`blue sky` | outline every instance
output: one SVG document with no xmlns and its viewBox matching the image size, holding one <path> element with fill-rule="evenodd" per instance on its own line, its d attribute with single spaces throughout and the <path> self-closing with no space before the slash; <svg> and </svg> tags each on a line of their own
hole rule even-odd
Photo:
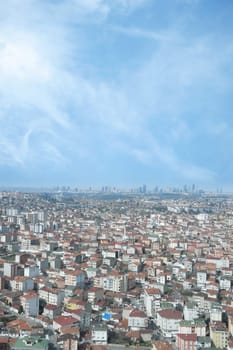
<svg viewBox="0 0 233 350">
<path fill-rule="evenodd" d="M 145 183 L 149 186 L 181 186 L 194 183 L 198 186 L 210 189 L 222 188 L 233 191 L 233 25 L 232 20 L 233 4 L 231 0 L 9 0 L 0 2 L 0 119 L 1 123 L 0 150 L 0 186 L 45 186 L 66 185 L 82 187 L 108 185 L 126 187 L 137 186 Z"/>
</svg>

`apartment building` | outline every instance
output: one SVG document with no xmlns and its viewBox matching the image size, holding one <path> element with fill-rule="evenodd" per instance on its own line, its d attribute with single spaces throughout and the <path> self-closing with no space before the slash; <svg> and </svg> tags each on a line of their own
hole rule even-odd
<svg viewBox="0 0 233 350">
<path fill-rule="evenodd" d="M 210 337 L 213 343 L 216 348 L 223 349 L 227 347 L 228 339 L 228 330 L 225 324 L 221 322 L 214 322 L 214 323 L 210 325 Z"/>
<path fill-rule="evenodd" d="M 113 273 L 111 273 L 107 275 L 101 275 L 94 277 L 94 287 L 102 288 L 105 290 L 109 290 L 115 292 L 123 292 L 127 291 L 127 287 L 128 283 L 127 281 L 128 279 L 126 275 L 117 274 Z"/>
<path fill-rule="evenodd" d="M 179 324 L 182 319 L 182 313 L 178 311 L 171 309 L 165 309 L 157 312 L 157 324 L 160 328 L 164 336 L 170 338 L 175 336 L 178 332 Z"/>
<path fill-rule="evenodd" d="M 29 291 L 31 292 L 24 293 L 24 295 L 20 297 L 20 301 L 23 308 L 24 314 L 27 316 L 37 316 L 39 313 L 39 297 L 37 293 L 33 291 Z"/>
<path fill-rule="evenodd" d="M 16 291 L 20 291 L 25 292 L 33 289 L 34 287 L 34 282 L 31 278 L 23 276 L 16 276 L 15 278 L 10 281 L 10 285 L 12 289 L 12 290 Z"/>
<path fill-rule="evenodd" d="M 197 335 L 195 334 L 177 334 L 176 341 L 176 345 L 179 350 L 196 350 L 197 344 Z"/>
<path fill-rule="evenodd" d="M 159 289 L 155 288 L 146 288 L 148 289 L 144 289 L 144 304 L 146 311 L 147 316 L 150 317 L 156 317 L 156 313 L 159 309 L 160 305 L 161 293 Z"/>
<path fill-rule="evenodd" d="M 59 289 L 44 287 L 42 287 L 39 291 L 39 297 L 44 300 L 45 300 L 47 304 L 49 304 L 57 306 L 61 306 L 61 305 L 63 302 L 65 295 L 64 291 Z"/>
<path fill-rule="evenodd" d="M 84 287 L 86 277 L 86 273 L 84 271 L 80 270 L 74 270 L 76 271 L 70 270 L 66 270 L 65 273 L 65 285 L 68 286 L 72 286 L 82 288 Z"/>
<path fill-rule="evenodd" d="M 183 334 L 190 334 L 195 333 L 198 337 L 202 337 L 206 336 L 206 325 L 204 320 L 199 320 L 189 321 L 182 320 L 179 324 L 178 333 Z"/>
</svg>

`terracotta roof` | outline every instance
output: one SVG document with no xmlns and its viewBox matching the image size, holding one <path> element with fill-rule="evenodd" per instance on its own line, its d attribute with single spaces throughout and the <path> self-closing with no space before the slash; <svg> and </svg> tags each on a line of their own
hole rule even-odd
<svg viewBox="0 0 233 350">
<path fill-rule="evenodd" d="M 147 294 L 153 295 L 154 294 L 161 294 L 160 290 L 156 288 L 150 288 L 146 289 Z"/>
<path fill-rule="evenodd" d="M 57 306 L 55 305 L 50 304 L 46 304 L 46 306 L 44 308 L 48 310 L 56 310 L 57 308 Z"/>
<path fill-rule="evenodd" d="M 61 325 L 62 326 L 69 325 L 67 324 L 77 323 L 77 319 L 71 316 L 59 316 L 55 318 L 54 321 L 55 322 Z"/>
<path fill-rule="evenodd" d="M 65 326 L 61 328 L 61 333 L 64 334 L 73 334 L 78 335 L 79 333 L 79 327 L 69 326 Z"/>
<path fill-rule="evenodd" d="M 159 341 L 155 341 L 153 344 L 156 350 L 173 350 L 173 348 L 171 344 L 170 345 L 167 341 L 157 340 Z"/>
<path fill-rule="evenodd" d="M 24 299 L 29 299 L 33 298 L 38 297 L 37 293 L 34 291 L 30 291 L 26 293 L 19 298 Z"/>
<path fill-rule="evenodd" d="M 145 318 L 147 317 L 145 313 L 142 311 L 136 309 L 132 311 L 129 315 L 129 317 L 136 317 Z"/>
<path fill-rule="evenodd" d="M 183 334 L 179 333 L 178 335 L 177 333 L 177 337 L 178 337 L 184 341 L 197 341 L 197 334 L 194 333 L 190 334 Z"/>
<path fill-rule="evenodd" d="M 158 313 L 162 318 L 173 319 L 182 319 L 182 313 L 179 311 L 178 311 L 171 309 L 165 309 L 158 312 Z"/>
<path fill-rule="evenodd" d="M 29 323 L 23 320 L 17 319 L 18 320 L 14 320 L 7 323 L 7 328 L 16 328 L 16 326 L 19 330 L 30 331 L 31 329 L 31 325 L 30 327 Z"/>
<path fill-rule="evenodd" d="M 43 291 L 54 294 L 57 294 L 61 292 L 61 289 L 55 288 L 46 287 L 42 287 L 41 289 L 40 287 L 40 291 Z"/>
<path fill-rule="evenodd" d="M 91 345 L 91 350 L 108 350 L 109 349 L 108 346 L 102 345 Z"/>
</svg>

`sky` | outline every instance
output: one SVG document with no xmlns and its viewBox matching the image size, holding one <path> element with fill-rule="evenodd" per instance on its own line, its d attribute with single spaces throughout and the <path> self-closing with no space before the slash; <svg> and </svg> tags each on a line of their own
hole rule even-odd
<svg viewBox="0 0 233 350">
<path fill-rule="evenodd" d="M 228 0 L 8 0 L 0 3 L 0 186 L 19 186 L 32 187 L 68 185 L 78 187 L 107 185 L 126 188 L 147 184 L 148 187 L 195 185 L 200 188 L 233 191 L 233 1 Z"/>
</svg>

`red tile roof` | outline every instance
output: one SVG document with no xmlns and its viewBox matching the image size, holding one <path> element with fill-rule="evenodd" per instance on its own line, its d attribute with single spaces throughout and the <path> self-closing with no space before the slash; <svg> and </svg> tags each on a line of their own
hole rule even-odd
<svg viewBox="0 0 233 350">
<path fill-rule="evenodd" d="M 134 310 L 130 313 L 129 317 L 134 317 L 145 318 L 147 317 L 145 313 L 142 311 L 136 309 Z"/>
<path fill-rule="evenodd" d="M 158 313 L 162 318 L 173 319 L 182 319 L 182 313 L 179 311 L 178 311 L 171 309 L 165 309 L 158 312 Z"/>
</svg>

